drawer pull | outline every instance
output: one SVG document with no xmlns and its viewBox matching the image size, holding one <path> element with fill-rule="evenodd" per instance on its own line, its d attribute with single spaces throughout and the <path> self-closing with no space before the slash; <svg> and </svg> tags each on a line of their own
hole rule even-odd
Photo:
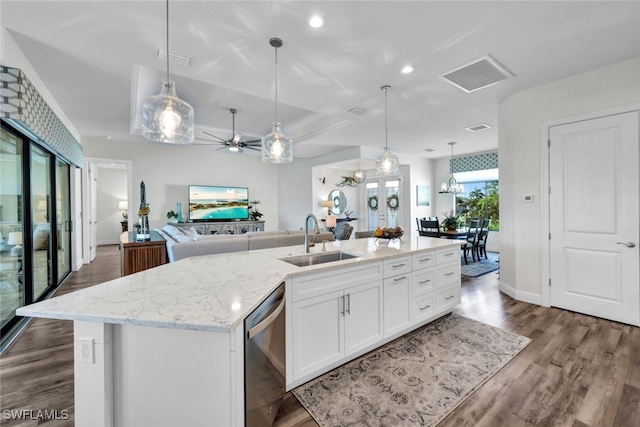
<svg viewBox="0 0 640 427">
<path fill-rule="evenodd" d="M 431 307 L 431 305 L 426 305 L 425 307 L 421 307 L 419 308 L 421 312 L 422 311 L 425 310 Z"/>
<path fill-rule="evenodd" d="M 430 279 L 426 279 L 428 280 L 420 281 L 419 284 L 423 284 L 427 283 L 431 281 Z"/>
<path fill-rule="evenodd" d="M 392 265 L 393 268 L 398 268 L 406 266 L 406 263 L 400 263 L 402 264 Z"/>
<path fill-rule="evenodd" d="M 455 253 L 447 253 L 443 255 L 447 257 L 450 256 L 451 256 Z"/>
<path fill-rule="evenodd" d="M 405 276 L 403 276 L 399 278 L 394 278 L 394 282 L 398 282 L 406 279 L 408 278 Z"/>
<path fill-rule="evenodd" d="M 450 273 L 445 273 L 445 276 L 450 276 L 456 273 L 452 272 L 448 272 Z"/>
<path fill-rule="evenodd" d="M 429 256 L 428 258 L 424 258 L 419 260 L 419 262 L 423 262 L 430 261 L 431 259 Z"/>
<path fill-rule="evenodd" d="M 449 300 L 455 297 L 455 295 L 452 295 L 448 297 L 445 297 L 445 300 Z"/>
</svg>

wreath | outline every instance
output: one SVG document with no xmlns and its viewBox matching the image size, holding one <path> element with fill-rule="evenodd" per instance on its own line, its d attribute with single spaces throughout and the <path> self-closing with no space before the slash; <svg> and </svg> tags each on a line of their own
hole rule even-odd
<svg viewBox="0 0 640 427">
<path fill-rule="evenodd" d="M 376 210 L 378 209 L 378 197 L 375 195 L 368 197 L 368 205 L 370 209 L 375 211 Z"/>
<path fill-rule="evenodd" d="M 387 205 L 390 209 L 395 210 L 393 211 L 398 210 L 399 206 L 399 199 L 397 194 L 393 194 L 387 198 Z"/>
</svg>

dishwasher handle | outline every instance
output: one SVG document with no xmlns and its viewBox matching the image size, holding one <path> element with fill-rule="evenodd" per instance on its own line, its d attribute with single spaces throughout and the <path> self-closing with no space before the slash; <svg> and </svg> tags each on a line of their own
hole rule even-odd
<svg viewBox="0 0 640 427">
<path fill-rule="evenodd" d="M 251 339 L 268 327 L 279 315 L 285 307 L 285 297 L 283 296 L 282 300 L 276 309 L 267 317 L 255 326 L 248 331 L 248 339 Z"/>
</svg>

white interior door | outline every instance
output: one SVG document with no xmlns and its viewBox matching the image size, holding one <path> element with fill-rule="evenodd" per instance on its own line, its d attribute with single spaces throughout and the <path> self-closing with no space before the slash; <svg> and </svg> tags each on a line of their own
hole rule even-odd
<svg viewBox="0 0 640 427">
<path fill-rule="evenodd" d="M 375 179 L 368 179 L 365 184 L 365 201 L 364 201 L 367 213 L 367 230 L 373 231 L 377 228 L 403 226 L 403 213 L 405 200 L 403 200 L 401 192 L 401 176 L 394 176 Z"/>
<path fill-rule="evenodd" d="M 550 301 L 552 306 L 640 326 L 640 260 L 638 242 L 640 236 L 638 154 L 638 111 L 550 127 L 550 272 L 551 282 Z"/>
</svg>

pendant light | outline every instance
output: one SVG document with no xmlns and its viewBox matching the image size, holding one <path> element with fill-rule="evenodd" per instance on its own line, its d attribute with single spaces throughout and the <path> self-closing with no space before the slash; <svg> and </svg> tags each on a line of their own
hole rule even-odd
<svg viewBox="0 0 640 427">
<path fill-rule="evenodd" d="M 142 116 L 142 135 L 149 140 L 175 144 L 187 144 L 194 142 L 194 110 L 191 105 L 177 97 L 174 81 L 170 80 L 169 63 L 170 52 L 169 47 L 169 0 L 166 0 L 166 58 L 167 78 L 162 80 L 160 93 L 147 98 L 143 101 Z"/>
<path fill-rule="evenodd" d="M 462 184 L 458 184 L 454 176 L 453 171 L 453 146 L 456 145 L 456 142 L 450 142 L 447 144 L 451 146 L 451 153 L 450 170 L 451 176 L 449 179 L 448 183 L 441 183 L 441 190 L 439 193 L 443 194 L 447 194 L 449 193 L 454 194 L 458 194 L 464 191 Z"/>
<path fill-rule="evenodd" d="M 387 99 L 388 91 L 391 87 L 389 85 L 385 85 L 380 88 L 385 92 L 385 146 L 384 151 L 376 160 L 376 175 L 384 175 L 395 174 L 399 172 L 399 167 L 398 158 L 396 155 L 392 154 L 388 146 L 387 103 Z"/>
<path fill-rule="evenodd" d="M 357 183 L 358 184 L 362 184 L 366 179 L 366 172 L 360 168 L 353 172 L 353 181 Z"/>
<path fill-rule="evenodd" d="M 293 140 L 281 132 L 281 125 L 278 119 L 278 76 L 277 72 L 278 58 L 278 48 L 284 44 L 280 38 L 272 38 L 268 41 L 275 50 L 275 119 L 271 133 L 263 137 L 261 141 L 262 145 L 262 159 L 264 162 L 277 163 L 288 163 L 293 161 Z"/>
</svg>

